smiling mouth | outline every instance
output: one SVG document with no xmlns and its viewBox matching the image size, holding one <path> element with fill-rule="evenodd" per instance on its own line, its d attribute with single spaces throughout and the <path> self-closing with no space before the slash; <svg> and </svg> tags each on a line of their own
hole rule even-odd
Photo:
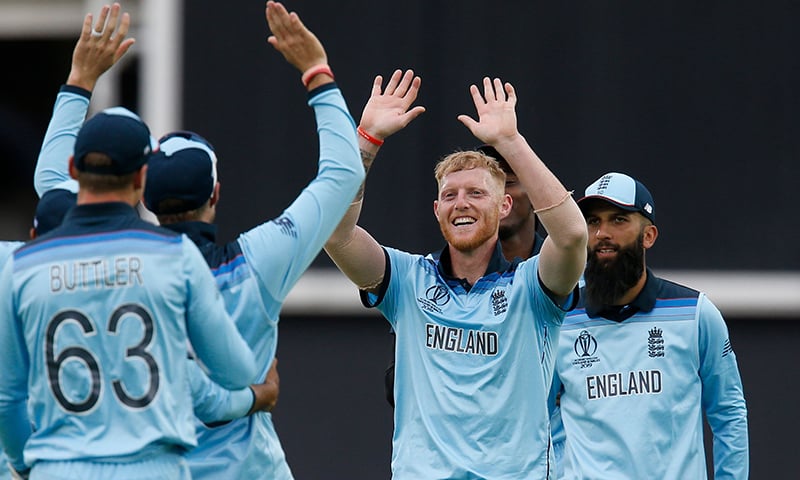
<svg viewBox="0 0 800 480">
<path fill-rule="evenodd" d="M 474 224 L 476 221 L 474 218 L 470 217 L 458 217 L 453 220 L 452 224 L 455 226 L 461 226 Z"/>
</svg>

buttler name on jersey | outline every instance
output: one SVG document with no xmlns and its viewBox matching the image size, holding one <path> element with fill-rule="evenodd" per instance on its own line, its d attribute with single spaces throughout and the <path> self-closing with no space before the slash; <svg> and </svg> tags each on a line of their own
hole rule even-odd
<svg viewBox="0 0 800 480">
<path fill-rule="evenodd" d="M 142 270 L 142 263 L 140 258 L 133 256 L 127 256 L 110 259 L 99 259 L 78 261 L 70 263 L 51 264 L 49 268 L 50 272 L 50 289 L 52 293 L 69 292 L 81 289 L 81 290 L 123 287 L 143 284 Z"/>
</svg>

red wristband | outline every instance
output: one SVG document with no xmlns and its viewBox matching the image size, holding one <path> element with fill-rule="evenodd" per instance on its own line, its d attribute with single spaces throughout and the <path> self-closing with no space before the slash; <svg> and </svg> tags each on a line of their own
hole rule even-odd
<svg viewBox="0 0 800 480">
<path fill-rule="evenodd" d="M 357 133 L 369 142 L 376 146 L 380 146 L 384 144 L 384 140 L 380 140 L 372 136 L 367 132 L 360 126 L 357 126 Z"/>
<path fill-rule="evenodd" d="M 328 64 L 319 64 L 311 67 L 305 71 L 302 75 L 301 79 L 304 86 L 307 87 L 313 78 L 320 74 L 326 74 L 333 79 L 334 77 L 332 70 Z"/>
</svg>

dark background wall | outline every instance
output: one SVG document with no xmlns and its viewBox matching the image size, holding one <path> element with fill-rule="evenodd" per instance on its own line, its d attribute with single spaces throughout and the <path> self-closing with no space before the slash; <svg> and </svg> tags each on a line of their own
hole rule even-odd
<svg viewBox="0 0 800 480">
<path fill-rule="evenodd" d="M 376 73 L 387 77 L 396 68 L 413 68 L 424 81 L 418 103 L 429 110 L 403 131 L 388 140 L 371 172 L 363 221 L 381 242 L 415 251 L 437 249 L 441 242 L 430 207 L 436 192 L 431 169 L 443 154 L 478 143 L 455 118 L 460 113 L 475 114 L 467 88 L 489 74 L 511 82 L 518 91 L 519 129 L 565 185 L 579 193 L 598 176 L 613 169 L 630 173 L 648 185 L 656 198 L 661 238 L 649 257 L 652 265 L 680 269 L 800 269 L 799 232 L 793 197 L 799 178 L 800 131 L 797 119 L 800 72 L 796 50 L 800 37 L 796 24 L 800 9 L 796 2 L 695 1 L 655 2 L 430 1 L 380 2 L 345 0 L 336 2 L 288 2 L 325 44 L 329 59 L 355 118 L 359 117 Z M 220 219 L 223 235 L 231 236 L 254 223 L 254 215 L 275 216 L 314 174 L 316 151 L 312 117 L 296 72 L 265 41 L 268 34 L 261 1 L 233 8 L 222 2 L 194 0 L 186 12 L 185 127 L 206 133 L 220 152 L 224 199 Z"/>
</svg>

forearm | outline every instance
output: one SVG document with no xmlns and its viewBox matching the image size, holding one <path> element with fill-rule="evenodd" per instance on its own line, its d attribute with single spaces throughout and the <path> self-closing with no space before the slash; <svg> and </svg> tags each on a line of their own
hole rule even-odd
<svg viewBox="0 0 800 480">
<path fill-rule="evenodd" d="M 379 285 L 383 277 L 385 261 L 380 245 L 373 239 L 369 233 L 357 226 L 363 202 L 365 188 L 363 183 L 339 224 L 325 245 L 325 251 L 341 271 L 356 285 L 361 289 L 370 290 Z M 366 175 L 370 168 L 380 147 L 359 136 L 359 145 L 362 162 Z"/>
<path fill-rule="evenodd" d="M 279 394 L 279 386 L 274 381 L 261 384 L 255 384 L 250 386 L 254 398 L 253 403 L 247 415 L 249 415 L 259 411 L 270 411 L 273 409 L 277 402 Z"/>
<path fill-rule="evenodd" d="M 521 135 L 494 146 L 508 160 L 527 192 L 539 221 L 548 233 L 548 237 L 543 245 L 539 267 L 540 276 L 545 285 L 556 294 L 564 296 L 570 293 L 581 276 L 586 262 L 587 228 L 582 214 L 571 194 L 535 153 Z"/>
<path fill-rule="evenodd" d="M 25 464 L 23 458 L 23 450 L 25 443 L 32 433 L 31 424 L 27 412 L 26 401 L 7 402 L 0 402 L 0 443 L 4 449 L 10 464 L 18 471 L 22 471 L 28 468 Z M 3 464 L 0 468 L 6 468 Z"/>
<path fill-rule="evenodd" d="M 77 134 L 86 118 L 90 102 L 91 92 L 75 86 L 65 85 L 61 89 L 57 97 L 51 119 L 47 129 L 37 162 L 34 174 L 34 186 L 39 198 L 51 189 L 60 188 L 77 191 L 77 183 L 70 179 L 68 168 L 68 158 L 72 155 Z"/>
</svg>

